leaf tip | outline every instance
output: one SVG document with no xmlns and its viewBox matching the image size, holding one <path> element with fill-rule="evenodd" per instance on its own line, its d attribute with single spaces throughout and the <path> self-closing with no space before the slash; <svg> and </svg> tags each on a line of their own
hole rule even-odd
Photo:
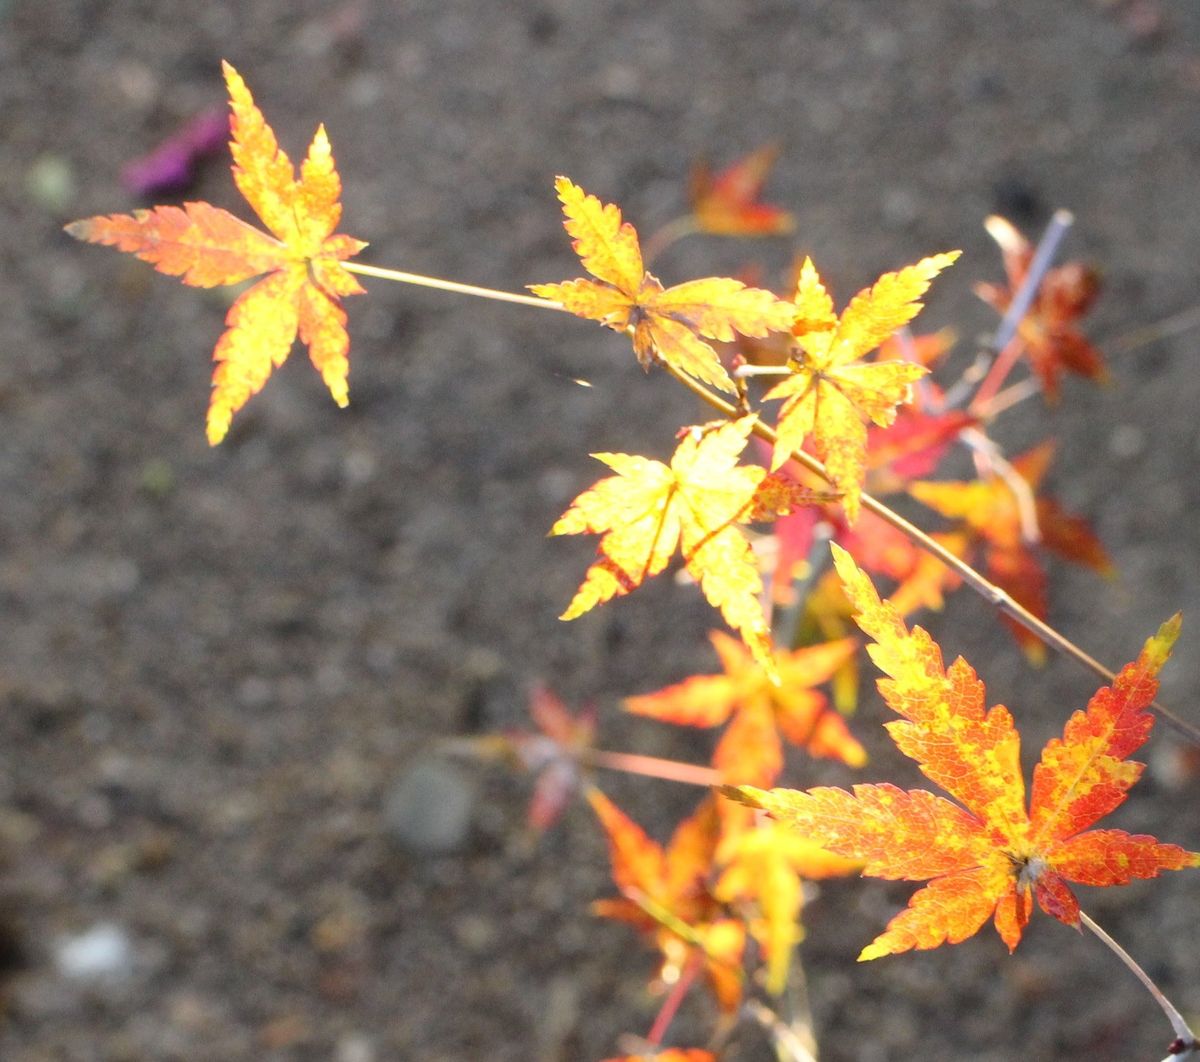
<svg viewBox="0 0 1200 1062">
<path fill-rule="evenodd" d="M 1151 667 L 1156 671 L 1165 663 L 1180 633 L 1182 621 L 1182 612 L 1177 612 L 1162 624 L 1156 634 L 1147 641 L 1143 653 Z"/>
<path fill-rule="evenodd" d="M 752 808 L 763 809 L 764 805 L 759 798 L 759 794 L 766 795 L 763 791 L 750 786 L 721 785 L 716 787 L 716 791 L 721 795 L 733 801 Z"/>
<path fill-rule="evenodd" d="M 223 58 L 221 62 L 224 79 L 231 97 L 237 94 L 244 93 L 246 88 L 244 80 L 234 66 Z"/>
<path fill-rule="evenodd" d="M 218 418 L 210 417 L 206 429 L 206 436 L 210 447 L 215 447 L 221 443 L 227 435 L 229 423 Z"/>
</svg>

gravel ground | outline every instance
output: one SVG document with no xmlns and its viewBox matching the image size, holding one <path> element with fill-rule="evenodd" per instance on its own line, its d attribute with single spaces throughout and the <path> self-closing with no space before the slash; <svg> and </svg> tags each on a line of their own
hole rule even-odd
<svg viewBox="0 0 1200 1062">
<path fill-rule="evenodd" d="M 798 214 L 797 239 L 752 246 L 692 238 L 661 259 L 665 281 L 737 269 L 749 255 L 778 271 L 796 250 L 809 251 L 842 299 L 881 272 L 950 246 L 966 251 L 932 298 L 926 320 L 972 338 L 993 323 L 969 286 L 1000 271 L 981 219 L 997 209 L 1033 232 L 1061 205 L 1079 218 L 1066 252 L 1101 266 L 1107 287 L 1089 330 L 1111 353 L 1111 387 L 1071 382 L 1058 410 L 1027 402 L 997 430 L 1014 452 L 1050 432 L 1061 441 L 1052 489 L 1096 526 L 1122 574 L 1114 581 L 1055 567 L 1052 621 L 1107 662 L 1120 663 L 1176 608 L 1189 617 L 1162 698 L 1195 720 L 1200 606 L 1195 330 L 1132 348 L 1121 338 L 1200 303 L 1200 7 L 1186 0 L 891 0 L 685 0 L 534 3 L 0 0 L 0 254 L 2 261 L 0 652 L 0 1057 L 17 1061 L 331 1059 L 341 1062 L 601 1059 L 648 1026 L 658 1004 L 644 990 L 650 960 L 621 927 L 595 922 L 586 904 L 607 891 L 604 846 L 581 805 L 532 852 L 519 843 L 527 783 L 493 768 L 448 766 L 434 752 L 440 740 L 519 724 L 534 681 L 601 705 L 603 745 L 698 759 L 703 740 L 620 717 L 615 700 L 712 667 L 699 599 L 665 581 L 571 625 L 557 622 L 591 547 L 543 533 L 595 470 L 591 449 L 668 453 L 675 428 L 704 415 L 665 376 L 642 377 L 617 338 L 572 319 L 381 284 L 351 304 L 352 407 L 339 412 L 297 354 L 213 451 L 203 439 L 209 358 L 227 302 L 62 235 L 65 220 L 140 205 L 119 183 L 120 168 L 223 97 L 219 59 L 235 63 L 292 154 L 325 122 L 345 181 L 345 231 L 372 240 L 364 260 L 508 289 L 576 274 L 551 189 L 557 172 L 620 204 L 645 231 L 677 214 L 692 159 L 727 160 L 770 139 L 785 147 L 772 192 Z M 852 958 L 910 892 L 906 885 L 830 883 L 809 909 L 804 955 L 823 1060 L 1161 1059 L 1170 1033 L 1148 997 L 1099 945 L 1039 916 L 1013 958 L 989 929 L 961 946 L 857 966 Z M 961 596 L 930 626 L 1015 709 L 1033 748 L 1092 692 L 1093 678 L 1065 660 L 1033 673 L 982 603 Z M 1085 907 L 1135 952 L 1183 1009 L 1200 1018 L 1200 947 L 1194 874 L 1084 897 Z M 1150 772 L 1115 824 L 1200 848 L 1199 783 L 1169 732 L 1154 736 Z M 660 783 L 604 778 L 604 787 L 662 837 L 693 796 Z M 885 745 L 873 701 L 854 724 L 875 757 L 868 777 L 910 778 Z M 240 210 L 224 161 L 213 160 L 186 194 Z M 672 1027 L 682 1043 L 703 1038 L 710 1013 L 699 998 Z M 847 782 L 848 773 L 797 763 L 793 779 Z M 766 1060 L 769 1049 L 747 1033 L 727 1057 Z"/>
</svg>

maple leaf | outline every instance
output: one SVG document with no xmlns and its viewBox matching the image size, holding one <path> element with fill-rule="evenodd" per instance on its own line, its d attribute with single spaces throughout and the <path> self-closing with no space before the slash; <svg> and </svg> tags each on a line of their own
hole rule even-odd
<svg viewBox="0 0 1200 1062">
<path fill-rule="evenodd" d="M 591 789 L 587 795 L 607 835 L 614 881 L 623 896 L 593 903 L 593 911 L 601 916 L 626 922 L 651 937 L 662 953 L 661 980 L 674 984 L 690 960 L 701 961 L 709 984 L 723 1010 L 736 1009 L 742 997 L 742 958 L 745 936 L 744 925 L 729 916 L 714 897 L 710 885 L 720 830 L 715 796 L 707 796 L 693 815 L 679 824 L 665 849 L 646 835 L 638 825 L 598 790 Z"/>
<path fill-rule="evenodd" d="M 689 190 L 693 218 L 700 231 L 714 235 L 747 237 L 781 235 L 792 231 L 795 223 L 792 215 L 778 207 L 762 202 L 761 195 L 764 184 L 778 156 L 777 145 L 766 145 L 740 158 L 714 176 L 704 161 L 697 163 L 693 170 Z"/>
<path fill-rule="evenodd" d="M 856 294 L 839 318 L 810 258 L 802 264 L 795 292 L 794 352 L 789 362 L 793 372 L 764 396 L 767 400 L 784 399 L 779 415 L 772 468 L 777 469 L 811 436 L 815 453 L 825 464 L 836 487 L 844 493 L 843 504 L 849 523 L 857 519 L 862 484 L 866 474 L 867 420 L 883 428 L 894 422 L 897 406 L 908 398 L 911 384 L 927 372 L 924 367 L 907 361 L 861 361 L 921 310 L 921 298 L 934 278 L 960 256 L 958 251 L 931 256 L 899 271 L 882 275 L 872 287 Z"/>
<path fill-rule="evenodd" d="M 550 534 L 599 534 L 598 556 L 561 619 L 570 620 L 615 597 L 624 595 L 664 569 L 679 545 L 688 573 L 695 579 L 707 599 L 741 635 L 763 667 L 773 668 L 769 629 L 758 596 L 763 587 L 750 546 L 739 526 L 823 497 L 770 475 L 761 467 L 736 464 L 755 420 L 751 415 L 710 430 L 688 429 L 668 465 L 646 457 L 617 453 L 592 454 L 618 474 L 602 479 L 579 495 L 551 529 Z"/>
<path fill-rule="evenodd" d="M 902 581 L 912 573 L 924 555 L 904 534 L 869 511 L 860 513 L 853 526 L 831 506 L 800 508 L 775 520 L 776 552 L 771 588 L 777 603 L 789 603 L 794 574 L 803 568 L 816 543 L 817 527 L 832 531 L 832 538 L 851 552 L 867 569 Z M 872 488 L 877 494 L 897 490 L 915 476 L 931 474 L 962 430 L 976 423 L 976 418 L 963 410 L 929 414 L 907 406 L 899 411 L 895 422 L 887 428 L 872 428 L 868 433 L 865 463 Z M 795 461 L 787 461 L 778 473 L 804 486 L 817 480 L 816 476 Z"/>
<path fill-rule="evenodd" d="M 1099 290 L 1099 278 L 1095 271 L 1078 262 L 1069 262 L 1047 271 L 1026 316 L 1019 323 L 1017 333 L 1023 344 L 1032 369 L 1041 381 L 1046 399 L 1054 403 L 1059 398 L 1061 375 L 1070 372 L 1101 383 L 1107 379 L 1107 372 L 1102 355 L 1083 335 L 1075 323 L 1091 309 Z M 1006 313 L 1016 293 L 1023 283 L 1035 253 L 1033 246 L 1010 222 L 998 216 L 990 216 L 984 225 L 1001 249 L 1008 285 L 981 283 L 975 285 L 975 293 L 1000 313 Z"/>
<path fill-rule="evenodd" d="M 724 669 L 723 675 L 695 676 L 653 693 L 627 698 L 624 706 L 632 713 L 681 725 L 711 727 L 732 720 L 714 750 L 713 763 L 725 781 L 770 786 L 783 767 L 781 736 L 815 756 L 835 758 L 856 767 L 866 762 L 866 752 L 847 729 L 841 716 L 831 709 L 824 694 L 812 687 L 829 679 L 857 650 L 856 640 L 848 639 L 791 651 L 776 651 L 774 658 L 777 685 L 743 645 L 719 630 L 709 634 Z"/>
<path fill-rule="evenodd" d="M 1039 559 L 1039 546 L 1107 576 L 1114 570 L 1104 548 L 1083 519 L 1065 511 L 1055 500 L 1037 494 L 1053 456 L 1055 446 L 1049 440 L 1011 460 L 1012 473 L 1029 488 L 1022 498 L 1010 480 L 996 473 L 974 481 L 917 481 L 907 487 L 914 498 L 950 519 L 958 521 L 956 553 L 967 558 L 981 550 L 988 577 L 1038 618 L 1045 619 L 1048 609 L 1046 575 Z M 1035 663 L 1044 661 L 1045 647 L 1029 630 L 1005 617 L 1020 645 Z M 1026 531 L 1036 531 L 1038 540 L 1029 540 Z"/>
<path fill-rule="evenodd" d="M 1145 766 L 1127 758 L 1146 742 L 1155 719 L 1148 709 L 1157 691 L 1157 676 L 1179 632 L 1180 618 L 1174 616 L 1146 643 L 1141 654 L 1067 721 L 1063 735 L 1048 742 L 1034 771 L 1028 811 L 1019 760 L 1020 740 L 1011 713 L 1001 705 L 985 709 L 983 684 L 961 656 L 946 670 L 938 646 L 923 628 L 909 629 L 848 555 L 835 547 L 835 562 L 864 631 L 875 640 L 868 652 L 887 677 L 878 683 L 886 703 L 903 718 L 886 725 L 898 748 L 954 800 L 923 790 L 906 791 L 889 784 L 855 786 L 852 792 L 824 786 L 805 791 L 730 789 L 727 794 L 762 809 L 834 853 L 864 861 L 864 874 L 891 879 L 930 880 L 862 953 L 859 961 L 913 949 L 926 949 L 972 937 L 990 916 L 1009 950 L 1016 948 L 1036 900 L 1044 912 L 1071 926 L 1080 924 L 1079 905 L 1067 882 L 1106 887 L 1157 876 L 1163 871 L 1200 866 L 1200 855 L 1146 836 L 1090 827 L 1121 804 Z"/>
<path fill-rule="evenodd" d="M 615 204 L 603 204 L 564 177 L 558 177 L 555 185 L 565 213 L 565 226 L 586 270 L 595 278 L 528 286 L 537 295 L 560 302 L 568 311 L 585 318 L 595 320 L 616 331 L 631 331 L 636 356 L 645 370 L 657 359 L 704 383 L 734 394 L 736 389 L 713 347 L 703 340 L 731 341 L 737 333 L 761 338 L 772 331 L 786 331 L 792 324 L 792 308 L 771 293 L 730 278 L 703 278 L 664 289 L 661 281 L 645 270 L 637 234 Z"/>
<path fill-rule="evenodd" d="M 308 346 L 310 359 L 340 407 L 348 404 L 348 336 L 341 298 L 364 290 L 341 264 L 367 245 L 346 235 L 333 235 L 341 214 L 341 186 L 324 126 L 318 128 L 298 176 L 237 71 L 226 62 L 223 67 L 230 98 L 234 182 L 271 235 L 204 201 L 90 218 L 67 224 L 66 231 L 78 239 L 112 246 L 134 255 L 191 286 L 208 287 L 238 283 L 266 273 L 265 277 L 239 295 L 226 316 L 227 329 L 217 342 L 213 357 L 217 364 L 207 421 L 207 439 L 214 446 L 225 437 L 234 414 L 263 387 L 273 369 L 284 363 L 297 336 Z"/>
<path fill-rule="evenodd" d="M 861 869 L 861 863 L 834 854 L 771 819 L 765 819 L 751 827 L 749 822 L 733 823 L 723 815 L 725 831 L 717 851 L 717 861 L 721 868 L 714 890 L 716 898 L 727 904 L 750 902 L 757 908 L 757 916 L 748 921 L 748 931 L 761 947 L 767 960 L 767 990 L 774 995 L 780 995 L 786 986 L 792 952 L 804 936 L 800 919 L 803 903 L 803 882 L 843 876 Z M 723 811 L 753 814 L 748 807 L 723 802 Z"/>
</svg>

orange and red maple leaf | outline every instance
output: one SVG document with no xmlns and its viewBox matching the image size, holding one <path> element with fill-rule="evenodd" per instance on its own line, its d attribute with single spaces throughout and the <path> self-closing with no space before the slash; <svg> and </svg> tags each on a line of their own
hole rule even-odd
<svg viewBox="0 0 1200 1062">
<path fill-rule="evenodd" d="M 341 297 L 364 291 L 341 263 L 364 249 L 366 243 L 334 232 L 341 216 L 341 185 L 324 126 L 319 127 L 297 175 L 238 72 L 226 62 L 224 71 L 230 98 L 233 170 L 236 186 L 271 234 L 262 231 L 203 201 L 139 210 L 129 215 L 98 216 L 70 223 L 65 229 L 78 239 L 114 246 L 154 265 L 161 272 L 180 277 L 185 284 L 203 287 L 233 284 L 267 274 L 235 300 L 226 317 L 227 328 L 214 349 L 215 370 L 207 424 L 208 441 L 215 446 L 225 437 L 234 414 L 263 387 L 273 370 L 284 363 L 297 336 L 309 349 L 310 359 L 340 407 L 348 403 L 349 340 Z"/>
<path fill-rule="evenodd" d="M 736 1009 L 743 991 L 742 959 L 746 928 L 717 901 L 711 888 L 720 829 L 715 797 L 709 795 L 689 818 L 680 823 L 666 847 L 659 845 L 599 790 L 591 789 L 587 795 L 607 835 L 613 878 L 622 896 L 593 903 L 594 913 L 631 924 L 652 938 L 662 953 L 662 978 L 669 983 L 677 979 L 689 962 L 701 962 L 708 984 L 724 1011 Z"/>
<path fill-rule="evenodd" d="M 615 597 L 628 593 L 665 568 L 679 546 L 686 567 L 708 600 L 741 635 L 764 668 L 773 669 L 769 629 L 759 598 L 763 586 L 751 548 L 739 525 L 765 519 L 822 497 L 768 474 L 762 467 L 737 464 L 755 419 L 752 415 L 711 429 L 693 428 L 686 431 L 669 465 L 643 456 L 615 453 L 592 454 L 617 474 L 602 479 L 579 495 L 551 529 L 550 534 L 601 534 L 597 558 L 561 619 L 570 620 Z"/>
<path fill-rule="evenodd" d="M 1097 821 L 1120 805 L 1144 768 L 1127 758 L 1146 741 L 1155 720 L 1148 710 L 1157 690 L 1157 676 L 1180 630 L 1178 616 L 1167 622 L 1133 662 L 1068 720 L 1062 738 L 1049 741 L 1035 769 L 1028 811 L 1019 759 L 1019 736 L 1010 712 L 1001 705 L 985 709 L 983 685 L 962 657 L 945 670 L 939 647 L 920 626 L 909 631 L 892 606 L 880 600 L 869 579 L 845 552 L 835 548 L 835 560 L 863 630 L 875 640 L 868 652 L 888 677 L 878 683 L 887 704 L 903 718 L 886 725 L 897 746 L 958 803 L 923 790 L 906 791 L 889 784 L 855 786 L 852 792 L 824 786 L 805 791 L 730 789 L 730 795 L 765 810 L 832 852 L 864 861 L 864 874 L 892 879 L 930 880 L 862 953 L 859 960 L 962 941 L 975 933 L 990 916 L 1010 950 L 1018 943 L 1035 899 L 1045 912 L 1071 926 L 1080 924 L 1079 906 L 1067 882 L 1102 886 L 1123 884 L 1171 870 L 1200 866 L 1200 854 L 1116 829 L 1092 829 Z"/>
<path fill-rule="evenodd" d="M 1052 403 L 1059 399 L 1062 373 L 1070 372 L 1101 383 L 1108 377 L 1103 356 L 1084 336 L 1077 323 L 1091 308 L 1100 290 L 1100 281 L 1095 271 L 1079 262 L 1067 262 L 1046 272 L 1029 310 L 1017 326 L 1017 336 L 1031 367 L 1041 382 L 1046 399 Z M 1027 275 L 1035 253 L 1034 247 L 1010 222 L 998 216 L 990 216 L 985 223 L 987 230 L 1000 247 L 1007 279 L 1007 285 L 980 283 L 975 286 L 976 294 L 1000 313 L 1006 313 Z"/>
<path fill-rule="evenodd" d="M 795 222 L 790 213 L 761 199 L 764 184 L 778 156 L 778 147 L 770 143 L 742 157 L 714 175 L 705 162 L 699 162 L 693 169 L 689 190 L 693 219 L 699 231 L 713 235 L 747 237 L 780 235 L 792 232 Z"/>
<path fill-rule="evenodd" d="M 731 341 L 737 333 L 760 338 L 773 331 L 785 331 L 792 325 L 793 309 L 768 291 L 752 288 L 733 278 L 706 277 L 667 288 L 644 268 L 638 236 L 615 204 L 605 204 L 564 177 L 558 177 L 555 184 L 564 212 L 566 229 L 585 269 L 596 279 L 583 278 L 560 283 L 529 285 L 534 294 L 559 302 L 571 313 L 596 321 L 618 332 L 630 331 L 636 356 L 645 369 L 658 360 L 697 380 L 733 394 L 736 390 L 717 353 L 705 340 Z"/>
</svg>

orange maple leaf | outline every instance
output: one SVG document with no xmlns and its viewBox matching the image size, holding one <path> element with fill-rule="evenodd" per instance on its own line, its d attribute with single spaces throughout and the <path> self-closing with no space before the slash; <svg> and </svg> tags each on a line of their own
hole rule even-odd
<svg viewBox="0 0 1200 1062">
<path fill-rule="evenodd" d="M 1095 271 L 1078 262 L 1069 262 L 1047 271 L 1028 312 L 1018 325 L 1017 332 L 1033 370 L 1040 380 L 1047 400 L 1054 403 L 1059 398 L 1061 377 L 1065 370 L 1099 382 L 1106 380 L 1107 372 L 1102 355 L 1083 335 L 1076 323 L 1092 307 L 1101 285 Z M 975 293 L 1001 314 L 1006 313 L 1016 293 L 1023 283 L 1035 253 L 1032 244 L 1003 217 L 991 216 L 985 222 L 986 229 L 1000 247 L 1008 285 L 981 283 L 975 285 Z"/>
<path fill-rule="evenodd" d="M 645 370 L 658 359 L 700 381 L 733 394 L 737 391 L 714 349 L 702 338 L 729 342 L 739 333 L 760 338 L 773 331 L 785 331 L 792 325 L 793 309 L 773 294 L 730 278 L 703 278 L 665 289 L 658 279 L 645 270 L 637 234 L 615 204 L 603 204 L 564 177 L 558 177 L 555 185 L 565 213 L 565 226 L 586 270 L 595 278 L 528 286 L 537 295 L 560 302 L 568 311 L 585 318 L 595 320 L 616 331 L 631 331 L 636 356 Z"/>
<path fill-rule="evenodd" d="M 860 961 L 912 949 L 925 949 L 970 938 L 990 916 L 1010 951 L 1017 945 L 1036 901 L 1046 913 L 1071 926 L 1080 925 L 1079 905 L 1067 882 L 1106 887 L 1158 876 L 1159 872 L 1200 866 L 1200 855 L 1149 836 L 1091 827 L 1123 802 L 1145 766 L 1127 759 L 1147 740 L 1155 719 L 1148 709 L 1157 692 L 1157 676 L 1179 632 L 1180 617 L 1171 618 L 1146 644 L 1141 654 L 1067 721 L 1062 738 L 1049 741 L 1035 769 L 1028 811 L 1019 760 L 1019 736 L 1009 710 L 999 705 L 985 710 L 983 685 L 961 657 L 944 670 L 940 648 L 920 626 L 909 630 L 847 553 L 834 547 L 836 564 L 863 630 L 876 641 L 868 651 L 887 677 L 878 683 L 886 703 L 903 718 L 886 725 L 896 745 L 959 804 L 924 790 L 905 791 L 888 784 L 855 786 L 853 792 L 823 786 L 806 791 L 729 789 L 729 795 L 765 810 L 832 852 L 864 861 L 864 874 L 891 879 L 930 880 L 859 957 Z"/>
<path fill-rule="evenodd" d="M 867 756 L 858 741 L 850 734 L 840 714 L 832 710 L 825 695 L 812 687 L 829 679 L 858 649 L 855 638 L 790 651 L 777 650 L 774 657 L 777 685 L 742 644 L 717 630 L 709 635 L 725 671 L 723 675 L 695 676 L 653 693 L 627 698 L 624 705 L 629 712 L 681 725 L 712 727 L 733 719 L 716 746 L 712 762 L 726 782 L 764 786 L 773 784 L 784 765 L 780 735 L 816 756 L 836 758 L 855 767 L 864 764 Z"/>
<path fill-rule="evenodd" d="M 693 218 L 700 231 L 714 235 L 745 237 L 780 235 L 792 232 L 795 223 L 793 216 L 785 210 L 761 200 L 762 189 L 778 155 L 778 146 L 770 144 L 749 153 L 714 175 L 705 162 L 701 161 L 693 168 L 689 191 Z"/>
<path fill-rule="evenodd" d="M 853 524 L 859 510 L 859 500 L 867 466 L 867 419 L 883 428 L 894 422 L 897 406 L 908 398 L 911 384 L 929 370 L 909 361 L 862 361 L 864 356 L 879 346 L 918 313 L 923 305 L 919 300 L 935 277 L 959 257 L 958 250 L 926 258 L 897 272 L 882 275 L 872 287 L 856 294 L 839 318 L 810 258 L 804 261 L 794 295 L 793 353 L 788 362 L 793 372 L 765 395 L 766 400 L 782 399 L 771 469 L 778 469 L 811 435 L 814 451 L 825 463 L 835 486 L 843 493 L 846 519 Z"/>
<path fill-rule="evenodd" d="M 688 428 L 669 465 L 645 457 L 618 453 L 592 454 L 618 474 L 601 480 L 575 498 L 569 508 L 551 529 L 550 534 L 601 534 L 597 558 L 561 619 L 570 620 L 615 597 L 624 595 L 664 569 L 679 545 L 686 567 L 710 603 L 721 611 L 726 623 L 738 630 L 763 667 L 773 668 L 769 628 L 758 597 L 763 587 L 750 546 L 738 524 L 757 521 L 824 498 L 769 474 L 762 467 L 737 464 L 755 419 L 752 415 L 711 429 Z"/>
<path fill-rule="evenodd" d="M 613 879 L 623 896 L 593 903 L 594 913 L 627 923 L 650 936 L 662 953 L 661 980 L 674 984 L 689 961 L 701 961 L 707 980 L 723 1010 L 731 1011 L 740 1004 L 743 982 L 741 964 L 746 932 L 741 922 L 730 917 L 712 893 L 711 884 L 720 829 L 715 796 L 707 796 L 693 815 L 679 824 L 666 848 L 649 838 L 639 826 L 598 790 L 592 788 L 587 795 L 607 834 Z"/>
<path fill-rule="evenodd" d="M 237 283 L 268 274 L 236 299 L 226 317 L 227 328 L 214 349 L 215 370 L 207 424 L 208 441 L 214 446 L 225 437 L 234 414 L 263 387 L 273 369 L 284 363 L 297 336 L 309 347 L 309 357 L 340 407 L 348 404 L 348 336 L 341 298 L 364 290 L 341 264 L 367 245 L 346 235 L 333 235 L 341 214 L 341 186 L 324 126 L 318 127 L 298 177 L 236 69 L 223 63 L 231 107 L 234 182 L 271 235 L 206 202 L 187 202 L 182 207 L 160 206 L 126 215 L 97 216 L 68 224 L 65 230 L 78 239 L 117 247 L 194 286 L 207 287 Z"/>
<path fill-rule="evenodd" d="M 1044 619 L 1048 610 L 1046 574 L 1039 559 L 1040 547 L 1106 575 L 1112 575 L 1113 567 L 1101 543 L 1083 519 L 1064 510 L 1054 499 L 1037 494 L 1053 457 L 1054 443 L 1049 440 L 1012 459 L 1009 478 L 996 473 L 974 481 L 917 481 L 907 487 L 914 498 L 959 524 L 950 532 L 957 541 L 956 553 L 968 558 L 980 550 L 988 577 L 1037 617 Z M 1045 645 L 1023 626 L 1004 618 L 1019 643 L 1034 663 L 1044 661 Z M 953 583 L 957 580 L 946 572 L 945 579 Z"/>
</svg>

